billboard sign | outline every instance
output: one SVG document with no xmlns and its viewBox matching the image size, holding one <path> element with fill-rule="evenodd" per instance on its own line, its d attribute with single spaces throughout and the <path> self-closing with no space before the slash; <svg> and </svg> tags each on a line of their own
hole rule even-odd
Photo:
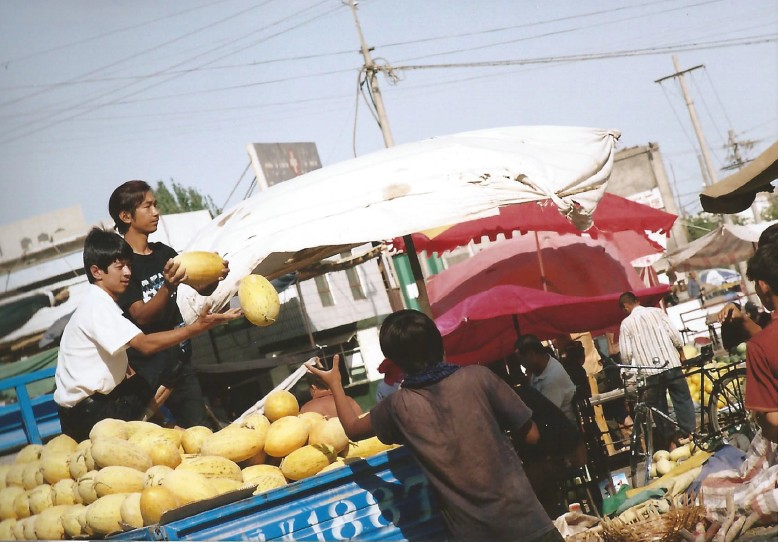
<svg viewBox="0 0 778 542">
<path fill-rule="evenodd" d="M 254 143 L 246 145 L 259 186 L 264 189 L 302 174 L 307 173 L 322 167 L 315 143 L 305 142 L 295 143 Z"/>
</svg>

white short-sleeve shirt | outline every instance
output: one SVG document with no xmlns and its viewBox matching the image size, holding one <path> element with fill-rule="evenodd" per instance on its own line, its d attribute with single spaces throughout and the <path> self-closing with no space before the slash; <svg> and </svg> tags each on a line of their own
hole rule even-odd
<svg viewBox="0 0 778 542">
<path fill-rule="evenodd" d="M 91 284 L 86 294 L 68 322 L 62 336 L 55 375 L 56 389 L 54 393 L 54 401 L 63 407 L 72 407 L 83 399 L 96 393 L 108 394 L 125 378 L 128 365 L 126 350 L 131 339 L 141 333 L 140 329 L 123 315 L 120 308 L 110 295 L 97 285 Z"/>
</svg>

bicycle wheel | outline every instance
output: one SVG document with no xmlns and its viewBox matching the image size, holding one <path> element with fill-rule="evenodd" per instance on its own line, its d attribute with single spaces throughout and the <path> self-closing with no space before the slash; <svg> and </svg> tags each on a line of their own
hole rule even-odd
<svg viewBox="0 0 778 542">
<path fill-rule="evenodd" d="M 730 440 L 739 434 L 744 436 L 750 441 L 756 433 L 756 427 L 744 406 L 745 385 L 746 369 L 741 367 L 730 370 L 717 380 L 711 393 L 708 407 L 709 423 L 711 433 L 719 434 L 726 440 Z"/>
<path fill-rule="evenodd" d="M 630 442 L 630 470 L 632 486 L 634 488 L 645 486 L 649 482 L 652 462 L 653 448 L 653 431 L 650 411 L 646 409 L 636 412 L 633 424 Z"/>
</svg>

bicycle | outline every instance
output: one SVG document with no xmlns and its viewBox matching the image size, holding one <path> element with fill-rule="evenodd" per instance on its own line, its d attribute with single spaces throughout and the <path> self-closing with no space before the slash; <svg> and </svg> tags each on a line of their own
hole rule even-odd
<svg viewBox="0 0 778 542">
<path fill-rule="evenodd" d="M 678 378 L 686 378 L 691 375 L 700 374 L 703 381 L 706 377 L 711 383 L 710 392 L 705 392 L 703 387 L 700 388 L 700 410 L 699 422 L 690 436 L 695 445 L 705 451 L 715 450 L 736 434 L 743 434 L 749 441 L 756 432 L 756 426 L 745 409 L 743 402 L 745 382 L 745 369 L 741 361 L 723 366 L 713 366 L 705 361 L 711 361 L 701 356 L 685 362 L 687 367 L 698 367 Z M 668 367 L 669 361 L 660 367 L 656 358 L 654 367 L 630 365 L 618 365 L 621 369 L 635 370 L 637 374 L 635 387 L 629 386 L 625 380 L 625 395 L 634 397 L 632 434 L 630 438 L 630 474 L 633 487 L 643 487 L 651 477 L 654 449 L 654 429 L 657 416 L 679 429 L 677 421 L 655 407 L 646 403 L 646 392 L 653 386 L 647 384 L 646 378 Z M 708 403 L 706 408 L 704 401 L 704 393 L 708 393 Z"/>
</svg>

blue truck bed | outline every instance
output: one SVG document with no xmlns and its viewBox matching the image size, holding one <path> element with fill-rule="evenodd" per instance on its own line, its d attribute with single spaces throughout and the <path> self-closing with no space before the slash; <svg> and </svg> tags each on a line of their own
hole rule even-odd
<svg viewBox="0 0 778 542">
<path fill-rule="evenodd" d="M 240 491 L 206 502 L 194 503 L 165 515 L 160 524 L 115 535 L 113 539 L 138 540 L 228 540 L 289 541 L 358 539 L 363 540 L 441 540 L 445 539 L 443 524 L 436 501 L 430 492 L 427 479 L 416 461 L 406 449 L 401 447 L 295 483 L 254 496 L 247 491 Z M 219 500 L 239 499 L 220 506 Z M 182 514 L 195 514 L 178 519 Z M 203 507 L 210 508 L 198 513 Z"/>
</svg>

